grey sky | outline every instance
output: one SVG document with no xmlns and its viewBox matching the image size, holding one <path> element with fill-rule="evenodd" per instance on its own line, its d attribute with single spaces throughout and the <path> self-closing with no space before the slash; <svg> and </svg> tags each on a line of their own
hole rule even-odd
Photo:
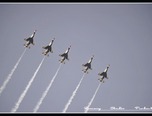
<svg viewBox="0 0 152 116">
<path fill-rule="evenodd" d="M 56 38 L 53 45 L 53 54 L 46 58 L 33 83 L 26 95 L 18 110 L 20 112 L 32 112 L 33 109 L 51 80 L 59 66 L 58 60 L 60 59 L 59 54 L 64 52 L 71 44 L 71 48 L 69 54 L 69 59 L 61 68 L 51 88 L 39 109 L 38 112 L 61 112 L 68 101 L 72 93 L 79 82 L 83 74 L 82 71 L 82 64 L 87 62 L 93 54 L 95 56 L 92 63 L 92 70 L 85 76 L 77 93 L 67 112 L 83 112 L 85 107 L 92 97 L 99 83 L 97 74 L 105 69 L 108 63 L 110 66 L 108 73 L 109 79 L 104 82 L 101 86 L 91 106 L 93 108 L 99 108 L 108 109 L 113 106 L 118 107 L 123 107 L 126 109 L 133 109 L 137 106 L 144 107 L 152 107 L 152 95 L 151 91 L 152 85 L 151 86 L 152 79 L 151 75 L 152 69 L 152 61 L 151 63 L 152 55 L 152 32 L 151 34 L 152 26 L 152 4 L 35 4 L 0 4 L 0 51 L 1 55 L 0 60 L 0 87 L 24 50 L 23 44 L 25 43 L 24 39 L 32 34 L 35 29 L 37 30 L 34 40 L 36 46 L 31 46 L 31 49 L 28 49 L 25 54 L 7 86 L 0 97 L 0 112 L 10 112 L 14 106 L 22 92 L 31 78 L 39 64 L 43 58 L 42 51 L 42 47 L 48 44 L 54 37 Z"/>
</svg>

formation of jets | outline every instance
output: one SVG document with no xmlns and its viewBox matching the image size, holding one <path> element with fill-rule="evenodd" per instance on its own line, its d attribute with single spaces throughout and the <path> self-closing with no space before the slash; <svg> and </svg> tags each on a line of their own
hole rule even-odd
<svg viewBox="0 0 152 116">
<path fill-rule="evenodd" d="M 29 44 L 30 45 L 31 44 L 35 45 L 34 42 L 34 40 L 33 39 L 37 30 L 34 30 L 33 34 L 29 37 L 24 39 L 26 42 L 24 45 L 24 47 L 30 48 Z M 48 52 L 49 54 L 49 52 L 53 53 L 52 46 L 55 39 L 54 37 L 50 43 L 48 43 L 50 44 L 41 48 L 45 49 L 44 53 L 43 51 L 42 54 L 49 56 Z M 88 69 L 92 70 L 91 64 L 94 57 L 94 55 L 92 55 L 92 56 L 87 63 L 81 65 L 85 68 L 82 70 L 83 72 L 88 74 Z M 61 62 L 59 63 L 64 63 L 65 65 L 65 59 L 68 60 L 69 60 L 68 54 L 70 50 L 71 46 L 70 44 L 70 48 L 69 46 L 66 51 L 62 54 L 60 54 L 58 55 L 62 57 L 59 61 Z M 109 70 L 110 65 L 108 65 L 105 70 L 101 73 L 99 73 L 97 74 L 101 77 L 98 79 L 99 81 L 104 83 L 104 78 L 108 79 L 107 74 L 108 68 Z"/>
</svg>

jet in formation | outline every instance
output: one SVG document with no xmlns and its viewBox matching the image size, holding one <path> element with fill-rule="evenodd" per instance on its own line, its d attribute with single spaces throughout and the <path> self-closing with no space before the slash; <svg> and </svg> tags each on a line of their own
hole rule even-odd
<svg viewBox="0 0 152 116">
<path fill-rule="evenodd" d="M 53 40 L 49 43 L 50 44 L 41 48 L 45 49 L 44 53 L 43 51 L 42 54 L 49 56 L 48 52 L 49 54 L 49 52 L 53 53 L 52 46 L 55 39 L 54 37 Z"/>
<path fill-rule="evenodd" d="M 99 76 L 102 76 L 98 79 L 99 81 L 104 83 L 104 78 L 107 78 L 108 80 L 107 74 L 108 68 L 109 70 L 110 65 L 108 65 L 105 70 L 101 73 L 98 73 Z"/>
<path fill-rule="evenodd" d="M 86 64 L 82 64 L 83 67 L 84 65 L 84 69 L 82 70 L 84 73 L 88 73 L 88 69 L 92 70 L 91 65 L 92 61 L 94 57 L 94 54 Z"/>
<path fill-rule="evenodd" d="M 58 55 L 62 57 L 60 61 L 59 59 L 60 63 L 64 63 L 65 65 L 65 59 L 69 60 L 68 55 L 69 51 L 71 47 L 71 44 L 70 47 L 62 54 L 60 54 Z"/>
<path fill-rule="evenodd" d="M 27 42 L 24 44 L 24 47 L 26 47 L 30 48 L 30 46 L 28 45 L 33 44 L 34 46 L 34 42 L 33 39 L 37 30 L 35 30 L 31 36 L 27 38 L 23 39 Z"/>
</svg>

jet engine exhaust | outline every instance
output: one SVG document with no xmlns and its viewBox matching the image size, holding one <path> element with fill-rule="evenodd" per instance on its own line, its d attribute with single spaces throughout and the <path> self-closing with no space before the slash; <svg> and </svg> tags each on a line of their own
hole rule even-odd
<svg viewBox="0 0 152 116">
<path fill-rule="evenodd" d="M 26 47 L 23 52 L 19 58 L 15 65 L 9 74 L 6 79 L 3 83 L 3 84 L 0 88 L 0 96 L 1 94 L 5 88 L 7 84 L 10 80 L 13 74 L 17 68 L 19 64 L 27 49 Z"/>
<path fill-rule="evenodd" d="M 81 84 L 82 81 L 86 73 L 84 73 L 76 88 L 73 92 L 72 95 L 65 106 L 64 110 L 63 108 L 63 112 L 64 114 L 67 110 L 70 104 L 71 104 L 74 97 L 75 96 L 78 89 Z"/>
<path fill-rule="evenodd" d="M 24 98 L 27 92 L 35 78 L 41 66 L 42 65 L 45 58 L 45 55 L 44 57 L 40 63 L 34 74 L 31 79 L 28 83 L 28 84 L 23 92 L 16 103 L 14 107 L 11 111 L 12 112 L 16 112 L 19 107 L 19 106 Z"/>
<path fill-rule="evenodd" d="M 91 105 L 98 91 L 100 87 L 101 83 L 100 82 L 92 98 L 88 104 L 85 108 L 85 113 L 87 113 L 89 109 L 89 108 Z"/>
<path fill-rule="evenodd" d="M 37 112 L 44 99 L 47 95 L 47 94 L 51 87 L 60 69 L 62 65 L 62 64 L 61 62 L 57 70 L 50 83 L 42 95 L 42 96 L 34 109 L 33 112 Z"/>
</svg>

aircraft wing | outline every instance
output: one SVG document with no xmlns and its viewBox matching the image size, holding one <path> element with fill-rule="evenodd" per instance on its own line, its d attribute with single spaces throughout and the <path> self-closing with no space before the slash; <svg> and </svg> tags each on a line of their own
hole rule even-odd
<svg viewBox="0 0 152 116">
<path fill-rule="evenodd" d="M 65 56 L 65 57 L 68 61 L 69 60 L 68 55 L 67 53 Z"/>
<path fill-rule="evenodd" d="M 31 38 L 30 42 L 33 44 L 33 38 Z"/>
<path fill-rule="evenodd" d="M 64 53 L 62 54 L 59 55 L 63 57 L 67 54 Z"/>
<path fill-rule="evenodd" d="M 101 76 L 103 75 L 103 71 L 102 73 L 97 74 Z"/>
<path fill-rule="evenodd" d="M 26 41 L 30 41 L 32 39 L 30 37 L 25 39 Z"/>
<path fill-rule="evenodd" d="M 50 48 L 48 47 L 50 46 L 46 46 L 42 48 L 47 49 Z"/>
<path fill-rule="evenodd" d="M 91 69 L 93 68 L 91 68 L 91 64 L 90 62 L 88 67 Z"/>
<path fill-rule="evenodd" d="M 104 76 L 107 78 L 107 74 L 106 72 Z"/>
<path fill-rule="evenodd" d="M 88 67 L 88 63 L 87 63 L 82 66 Z"/>
</svg>

